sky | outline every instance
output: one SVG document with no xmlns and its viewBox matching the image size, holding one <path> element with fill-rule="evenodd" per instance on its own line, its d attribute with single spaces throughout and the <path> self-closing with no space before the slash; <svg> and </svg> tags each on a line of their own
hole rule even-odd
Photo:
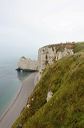
<svg viewBox="0 0 84 128">
<path fill-rule="evenodd" d="M 23 55 L 28 57 L 34 59 L 37 57 L 38 51 L 39 48 L 46 45 L 51 44 L 69 41 L 84 41 L 84 0 L 0 0 L 0 57 L 18 57 L 23 56 Z"/>
</svg>

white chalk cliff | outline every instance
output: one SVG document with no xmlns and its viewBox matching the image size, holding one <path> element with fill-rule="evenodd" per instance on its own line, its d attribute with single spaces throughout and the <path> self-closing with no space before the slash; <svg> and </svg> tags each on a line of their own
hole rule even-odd
<svg viewBox="0 0 84 128">
<path fill-rule="evenodd" d="M 45 69 L 46 65 L 51 64 L 55 61 L 56 61 L 68 55 L 73 55 L 74 52 L 73 51 L 74 43 L 67 43 L 65 44 L 57 44 L 45 46 L 39 49 L 38 54 L 38 62 L 39 72 L 42 72 L 43 69 Z"/>
<path fill-rule="evenodd" d="M 17 65 L 18 67 L 19 68 L 24 70 L 29 69 L 33 70 L 37 70 L 38 64 L 38 62 L 34 60 L 29 59 L 23 56 L 24 57 L 21 57 Z"/>
<path fill-rule="evenodd" d="M 74 43 L 60 43 L 62 44 L 58 44 L 48 45 L 43 47 L 38 50 L 38 61 L 35 61 L 27 58 L 23 56 L 24 57 L 21 57 L 18 63 L 18 68 L 25 70 L 25 69 L 38 70 L 39 70 L 39 74 L 40 74 L 41 74 L 43 70 L 44 70 L 46 66 L 52 64 L 53 62 L 58 60 L 64 57 L 69 55 L 73 55 L 74 53 L 73 48 L 74 50 Z M 41 75 L 38 76 L 40 77 L 37 79 L 40 79 Z"/>
</svg>

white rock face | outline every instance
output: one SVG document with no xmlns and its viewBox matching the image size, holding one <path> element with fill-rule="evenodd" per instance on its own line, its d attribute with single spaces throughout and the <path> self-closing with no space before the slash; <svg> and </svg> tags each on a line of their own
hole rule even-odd
<svg viewBox="0 0 84 128">
<path fill-rule="evenodd" d="M 38 64 L 39 72 L 42 72 L 43 69 L 45 69 L 46 65 L 51 64 L 55 61 L 56 61 L 64 57 L 69 55 L 73 55 L 74 52 L 73 51 L 74 44 L 72 43 L 67 43 L 65 44 L 58 44 L 50 45 L 40 48 L 38 52 Z"/>
<path fill-rule="evenodd" d="M 27 104 L 27 108 L 30 108 L 30 104 Z"/>
<path fill-rule="evenodd" d="M 49 91 L 47 94 L 47 100 L 46 98 L 47 102 L 51 99 L 53 95 L 52 91 Z"/>
<path fill-rule="evenodd" d="M 30 59 L 28 59 L 25 57 L 21 57 L 18 63 L 18 68 L 22 69 L 25 70 L 23 69 L 28 69 L 37 70 L 38 66 L 38 62 Z"/>
</svg>

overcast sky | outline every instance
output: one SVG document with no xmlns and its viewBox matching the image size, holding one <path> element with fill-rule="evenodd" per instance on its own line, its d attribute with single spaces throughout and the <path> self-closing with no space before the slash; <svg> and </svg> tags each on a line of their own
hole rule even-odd
<svg viewBox="0 0 84 128">
<path fill-rule="evenodd" d="M 34 58 L 36 57 L 38 48 L 45 45 L 53 43 L 57 43 L 69 41 L 83 41 L 84 39 L 84 0 L 0 0 L 0 56 L 3 55 L 3 57 L 6 56 L 15 56 L 17 55 L 18 57 L 23 55 Z"/>
</svg>

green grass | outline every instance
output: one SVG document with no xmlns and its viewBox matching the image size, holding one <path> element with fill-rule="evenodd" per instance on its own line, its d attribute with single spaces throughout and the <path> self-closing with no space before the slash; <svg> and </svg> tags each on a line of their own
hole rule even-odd
<svg viewBox="0 0 84 128">
<path fill-rule="evenodd" d="M 64 58 L 56 62 L 52 65 L 46 68 L 39 83 L 36 86 L 28 101 L 30 105 L 30 108 L 25 107 L 22 112 L 20 116 L 14 124 L 12 128 L 17 128 L 18 124 L 22 124 L 23 126 L 23 128 L 84 128 L 84 53 L 83 51 L 84 47 L 84 43 L 79 43 L 75 45 L 75 47 L 74 51 L 77 52 L 78 52 L 71 56 L 67 57 Z M 48 90 L 52 90 L 53 94 L 53 96 L 49 102 L 47 104 L 46 99 L 48 91 Z M 34 99 L 32 102 L 32 98 Z"/>
<path fill-rule="evenodd" d="M 74 52 L 76 53 L 77 52 L 82 52 L 83 51 L 84 53 L 84 42 L 79 42 L 75 44 Z"/>
</svg>

